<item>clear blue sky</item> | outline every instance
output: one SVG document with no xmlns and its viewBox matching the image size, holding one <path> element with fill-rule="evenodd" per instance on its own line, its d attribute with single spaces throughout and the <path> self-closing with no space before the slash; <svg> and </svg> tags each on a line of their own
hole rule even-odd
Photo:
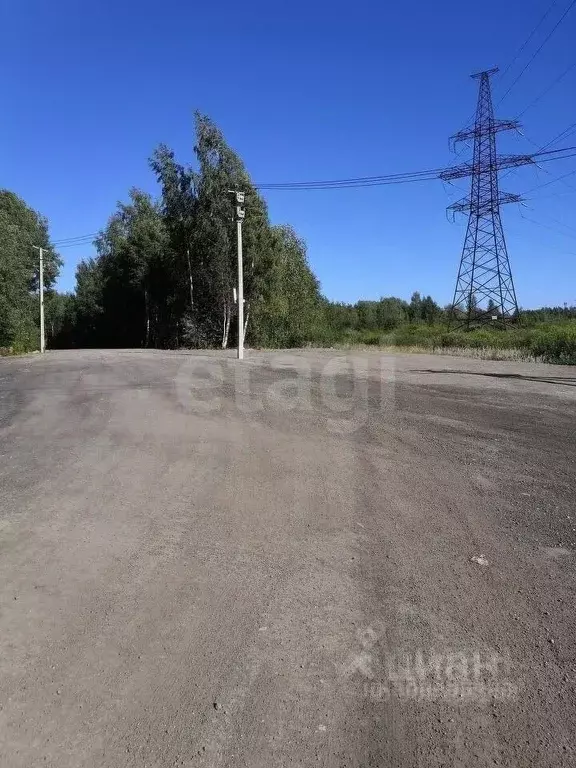
<svg viewBox="0 0 576 768">
<path fill-rule="evenodd" d="M 255 182 L 360 176 L 434 168 L 452 162 L 447 138 L 462 126 L 474 110 L 477 84 L 468 74 L 498 64 L 503 71 L 552 0 L 485 0 L 481 7 L 453 0 L 388 3 L 380 1 L 225 0 L 209 3 L 180 0 L 0 0 L 0 78 L 2 99 L 0 185 L 13 190 L 50 219 L 52 240 L 98 231 L 132 185 L 156 192 L 146 160 L 160 141 L 173 147 L 181 161 L 193 161 L 192 111 L 197 108 L 213 117 L 243 159 Z M 415 290 L 431 294 L 443 304 L 451 300 L 466 221 L 448 223 L 444 208 L 463 193 L 434 182 L 342 191 L 266 192 L 272 221 L 291 223 L 308 243 L 310 261 L 328 298 L 347 301 L 390 295 L 407 297 Z M 519 301 L 525 307 L 576 301 L 576 174 L 533 193 L 527 208 L 505 206 L 503 216 Z M 497 110 L 499 117 L 515 117 L 575 61 L 576 6 Z M 528 152 L 545 143 L 576 120 L 576 66 L 543 99 L 522 117 L 526 137 L 502 136 L 501 151 Z M 504 179 L 503 190 L 523 192 L 576 168 L 575 158 L 516 171 Z M 571 1 L 561 0 L 505 79 L 494 80 L 495 102 L 502 95 Z M 65 263 L 59 287 L 72 290 L 77 261 L 93 252 L 90 247 L 62 249 Z M 562 145 L 576 145 L 576 133 Z"/>
</svg>

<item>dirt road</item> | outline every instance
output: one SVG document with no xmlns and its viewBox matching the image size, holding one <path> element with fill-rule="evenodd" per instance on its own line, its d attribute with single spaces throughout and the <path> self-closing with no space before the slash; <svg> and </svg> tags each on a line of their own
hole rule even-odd
<svg viewBox="0 0 576 768">
<path fill-rule="evenodd" d="M 0 361 L 0 765 L 12 768 L 132 768 L 175 766 L 275 766 L 567 767 L 576 765 L 576 492 L 576 369 L 422 356 L 353 355 L 347 361 L 332 351 L 250 355 L 242 364 L 223 356 L 135 351 L 76 351 Z"/>
</svg>

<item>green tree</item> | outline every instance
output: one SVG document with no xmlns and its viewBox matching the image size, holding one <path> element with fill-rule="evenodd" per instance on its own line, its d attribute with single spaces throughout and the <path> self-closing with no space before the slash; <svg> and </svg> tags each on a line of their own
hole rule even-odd
<svg viewBox="0 0 576 768">
<path fill-rule="evenodd" d="M 478 315 L 479 309 L 479 305 L 477 297 L 475 293 L 471 292 L 467 299 L 466 306 L 466 313 L 468 320 L 472 320 Z"/>
<path fill-rule="evenodd" d="M 399 326 L 406 321 L 408 314 L 408 306 L 406 302 L 400 299 L 393 297 L 381 298 L 378 304 L 377 310 L 378 322 L 378 327 L 384 330 L 391 330 Z"/>
<path fill-rule="evenodd" d="M 340 302 L 334 302 L 326 301 L 324 310 L 328 326 L 335 329 L 338 332 L 355 329 L 359 327 L 359 318 L 356 306 Z"/>
<path fill-rule="evenodd" d="M 500 309 L 498 303 L 497 305 L 491 297 L 488 301 L 487 306 L 487 312 L 491 317 L 494 316 L 498 316 L 500 313 Z"/>
<path fill-rule="evenodd" d="M 167 267 L 170 285 L 165 287 L 169 294 L 167 306 L 170 318 L 170 330 L 169 335 L 178 340 L 180 324 L 186 328 L 186 341 L 194 346 L 203 345 L 204 338 L 200 329 L 205 318 L 199 310 L 199 297 L 201 292 L 203 267 L 200 254 L 193 253 L 194 237 L 198 207 L 196 186 L 198 182 L 198 173 L 176 162 L 174 152 L 164 145 L 160 145 L 153 154 L 150 163 L 161 188 L 160 206 L 166 228 L 171 254 L 171 262 Z"/>
<path fill-rule="evenodd" d="M 296 234 L 292 228 L 287 226 L 276 226 L 271 228 L 271 238 L 270 249 L 266 262 L 266 279 L 261 282 L 259 295 L 253 297 L 254 318 L 249 334 L 249 341 L 257 345 L 279 347 L 296 347 L 313 340 L 322 330 L 324 316 L 319 284 L 308 264 L 305 244 Z"/>
<path fill-rule="evenodd" d="M 121 203 L 96 241 L 98 253 L 97 270 L 91 277 L 99 279 L 100 296 L 98 302 L 102 309 L 99 325 L 100 334 L 110 344 L 122 346 L 141 346 L 158 345 L 162 337 L 167 297 L 169 293 L 170 253 L 168 235 L 159 205 L 154 202 L 149 195 L 136 189 L 131 189 L 129 203 Z M 89 281 L 89 287 L 92 292 L 95 286 Z"/>
<path fill-rule="evenodd" d="M 440 317 L 442 313 L 441 309 L 432 298 L 429 294 L 421 300 L 420 309 L 420 313 L 421 319 L 430 325 L 433 325 Z"/>
<path fill-rule="evenodd" d="M 419 322 L 422 318 L 422 301 L 420 293 L 416 291 L 412 294 L 408 310 L 408 315 L 411 322 Z"/>
<path fill-rule="evenodd" d="M 50 244 L 47 220 L 31 208 L 18 196 L 7 190 L 0 190 L 0 346 L 13 347 L 25 350 L 39 347 L 39 302 L 33 300 L 33 294 L 39 290 L 39 256 L 37 247 L 44 248 L 44 286 L 49 291 L 56 280 L 62 261 Z"/>
<path fill-rule="evenodd" d="M 104 330 L 104 308 L 103 304 L 104 282 L 101 263 L 96 259 L 89 259 L 79 262 L 76 272 L 76 286 L 72 308 L 74 319 L 73 346 L 88 347 L 105 345 L 109 343 Z"/>
<path fill-rule="evenodd" d="M 128 202 L 120 203 L 97 240 L 98 257 L 78 265 L 76 296 L 56 312 L 64 336 L 71 324 L 75 327 L 74 343 L 84 345 L 178 347 L 226 346 L 236 341 L 234 290 L 237 279 L 236 227 L 231 189 L 246 193 L 246 218 L 243 225 L 245 308 L 245 333 L 248 344 L 267 346 L 289 346 L 361 338 L 361 331 L 389 330 L 401 326 L 405 321 L 433 323 L 441 311 L 431 297 L 414 293 L 409 304 L 393 296 L 354 304 L 330 302 L 321 296 L 319 284 L 308 262 L 305 244 L 290 226 L 270 224 L 266 205 L 256 190 L 239 156 L 229 147 L 218 127 L 207 116 L 196 114 L 194 164 L 182 165 L 168 147 L 160 144 L 149 161 L 161 189 L 158 201 L 138 190 L 132 190 Z"/>
<path fill-rule="evenodd" d="M 378 306 L 377 302 L 364 300 L 356 303 L 355 307 L 358 315 L 359 328 L 364 330 L 375 330 L 378 326 Z"/>
<path fill-rule="evenodd" d="M 259 299 L 271 264 L 272 237 L 265 204 L 254 188 L 240 158 L 226 143 L 221 132 L 208 117 L 196 114 L 196 141 L 195 152 L 199 168 L 195 178 L 196 202 L 191 247 L 194 262 L 200 275 L 197 308 L 209 322 L 211 327 L 219 329 L 217 339 L 223 348 L 228 345 L 232 318 L 235 312 L 233 290 L 237 280 L 236 227 L 233 215 L 234 210 L 230 190 L 245 191 L 248 214 L 243 226 L 245 297 L 245 323 L 250 322 L 253 301 Z"/>
<path fill-rule="evenodd" d="M 69 321 L 70 317 L 71 308 L 75 298 L 71 294 L 61 293 L 54 290 L 48 290 L 45 295 L 45 323 L 46 343 L 48 347 L 52 347 L 56 345 L 56 340 L 61 337 L 65 327 Z"/>
</svg>

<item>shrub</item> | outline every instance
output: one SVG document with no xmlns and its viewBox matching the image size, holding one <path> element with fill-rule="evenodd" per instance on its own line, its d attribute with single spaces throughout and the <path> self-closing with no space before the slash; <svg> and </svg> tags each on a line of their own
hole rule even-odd
<svg viewBox="0 0 576 768">
<path fill-rule="evenodd" d="M 403 326 L 393 333 L 393 343 L 398 346 L 417 346 L 427 348 L 434 348 L 440 344 L 441 331 L 439 327 L 420 324 Z"/>
<path fill-rule="evenodd" d="M 576 325 L 562 326 L 538 329 L 533 335 L 530 348 L 533 355 L 540 358 L 545 362 L 563 364 L 571 364 L 576 365 Z"/>
<path fill-rule="evenodd" d="M 377 332 L 371 331 L 364 334 L 363 343 L 369 345 L 377 346 L 381 344 L 381 335 Z"/>
<path fill-rule="evenodd" d="M 464 329 L 448 331 L 443 324 L 427 325 L 420 323 L 405 324 L 392 331 L 359 329 L 350 328 L 345 331 L 332 327 L 315 329 L 312 339 L 313 343 L 355 345 L 416 347 L 433 350 L 442 349 L 474 350 L 475 356 L 493 355 L 493 359 L 506 358 L 506 350 L 516 351 L 520 359 L 536 358 L 545 362 L 563 364 L 576 364 L 576 321 L 569 320 L 560 322 L 540 322 L 529 325 L 520 323 L 505 329 L 486 326 L 468 331 Z"/>
</svg>

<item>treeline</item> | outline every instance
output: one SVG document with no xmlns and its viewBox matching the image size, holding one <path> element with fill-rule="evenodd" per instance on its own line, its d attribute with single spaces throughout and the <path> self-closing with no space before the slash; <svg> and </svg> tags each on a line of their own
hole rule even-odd
<svg viewBox="0 0 576 768">
<path fill-rule="evenodd" d="M 253 186 L 240 158 L 227 145 L 220 131 L 207 117 L 196 115 L 195 167 L 179 163 L 170 149 L 160 145 L 149 162 L 159 184 L 160 195 L 157 201 L 138 189 L 131 190 L 128 202 L 121 203 L 96 241 L 97 257 L 80 263 L 77 271 L 75 296 L 68 301 L 67 314 L 53 343 L 58 346 L 107 347 L 225 347 L 236 342 L 236 304 L 237 258 L 233 200 L 228 190 L 245 191 L 247 216 L 243 225 L 246 340 L 249 344 L 261 346 L 299 346 L 314 338 L 321 320 L 323 304 L 319 284 L 309 266 L 304 243 L 289 226 L 272 226 L 265 203 Z"/>
<path fill-rule="evenodd" d="M 362 300 L 354 304 L 336 303 L 326 301 L 324 307 L 324 322 L 326 330 L 337 340 L 360 333 L 367 333 L 381 331 L 389 331 L 400 327 L 408 323 L 432 325 L 446 317 L 447 308 L 443 309 L 429 296 L 421 297 L 420 292 L 414 292 L 409 302 L 396 297 L 384 297 L 377 301 Z"/>
<path fill-rule="evenodd" d="M 0 190 L 0 348 L 20 352 L 39 348 L 39 303 L 36 296 L 39 285 L 39 247 L 44 248 L 44 282 L 46 289 L 45 306 L 48 330 L 57 330 L 53 325 L 54 304 L 60 301 L 53 289 L 62 261 L 49 242 L 48 222 L 15 194 L 6 190 Z M 68 303 L 65 298 L 61 303 Z"/>
<path fill-rule="evenodd" d="M 97 255 L 78 264 L 74 294 L 59 294 L 53 289 L 63 260 L 50 243 L 47 221 L 10 191 L 0 191 L 0 349 L 17 352 L 39 349 L 38 247 L 44 247 L 47 347 L 124 347 L 193 348 L 226 347 L 236 343 L 235 287 L 237 276 L 236 229 L 231 189 L 246 192 L 246 216 L 243 227 L 246 341 L 249 346 L 280 348 L 310 345 L 361 344 L 437 347 L 491 345 L 505 348 L 513 342 L 535 351 L 543 348 L 530 329 L 554 327 L 554 337 L 546 335 L 545 349 L 559 349 L 556 359 L 563 361 L 576 354 L 576 307 L 555 307 L 523 312 L 512 334 L 489 329 L 456 334 L 445 331 L 450 307 L 440 307 L 431 296 L 414 292 L 409 302 L 394 296 L 351 304 L 330 302 L 321 295 L 319 283 L 309 267 L 305 244 L 289 226 L 271 225 L 265 203 L 253 186 L 240 158 L 226 143 L 219 129 L 204 115 L 195 116 L 195 165 L 180 164 L 169 147 L 159 146 L 149 162 L 160 188 L 157 199 L 138 189 L 132 189 L 126 202 L 120 203 L 95 242 Z M 470 312 L 482 314 L 475 301 Z"/>
<path fill-rule="evenodd" d="M 324 343 L 417 349 L 434 352 L 465 350 L 485 357 L 523 359 L 563 364 L 576 364 L 576 306 L 552 307 L 522 311 L 516 321 L 506 328 L 487 325 L 480 325 L 467 330 L 455 323 L 449 324 L 450 305 L 441 308 L 428 296 L 423 298 L 416 292 L 409 303 L 393 297 L 384 298 L 379 301 L 360 301 L 354 305 L 326 304 L 325 312 L 326 320 Z M 486 311 L 474 306 L 471 318 L 485 316 Z M 497 314 L 497 309 L 493 304 L 491 308 Z"/>
</svg>

